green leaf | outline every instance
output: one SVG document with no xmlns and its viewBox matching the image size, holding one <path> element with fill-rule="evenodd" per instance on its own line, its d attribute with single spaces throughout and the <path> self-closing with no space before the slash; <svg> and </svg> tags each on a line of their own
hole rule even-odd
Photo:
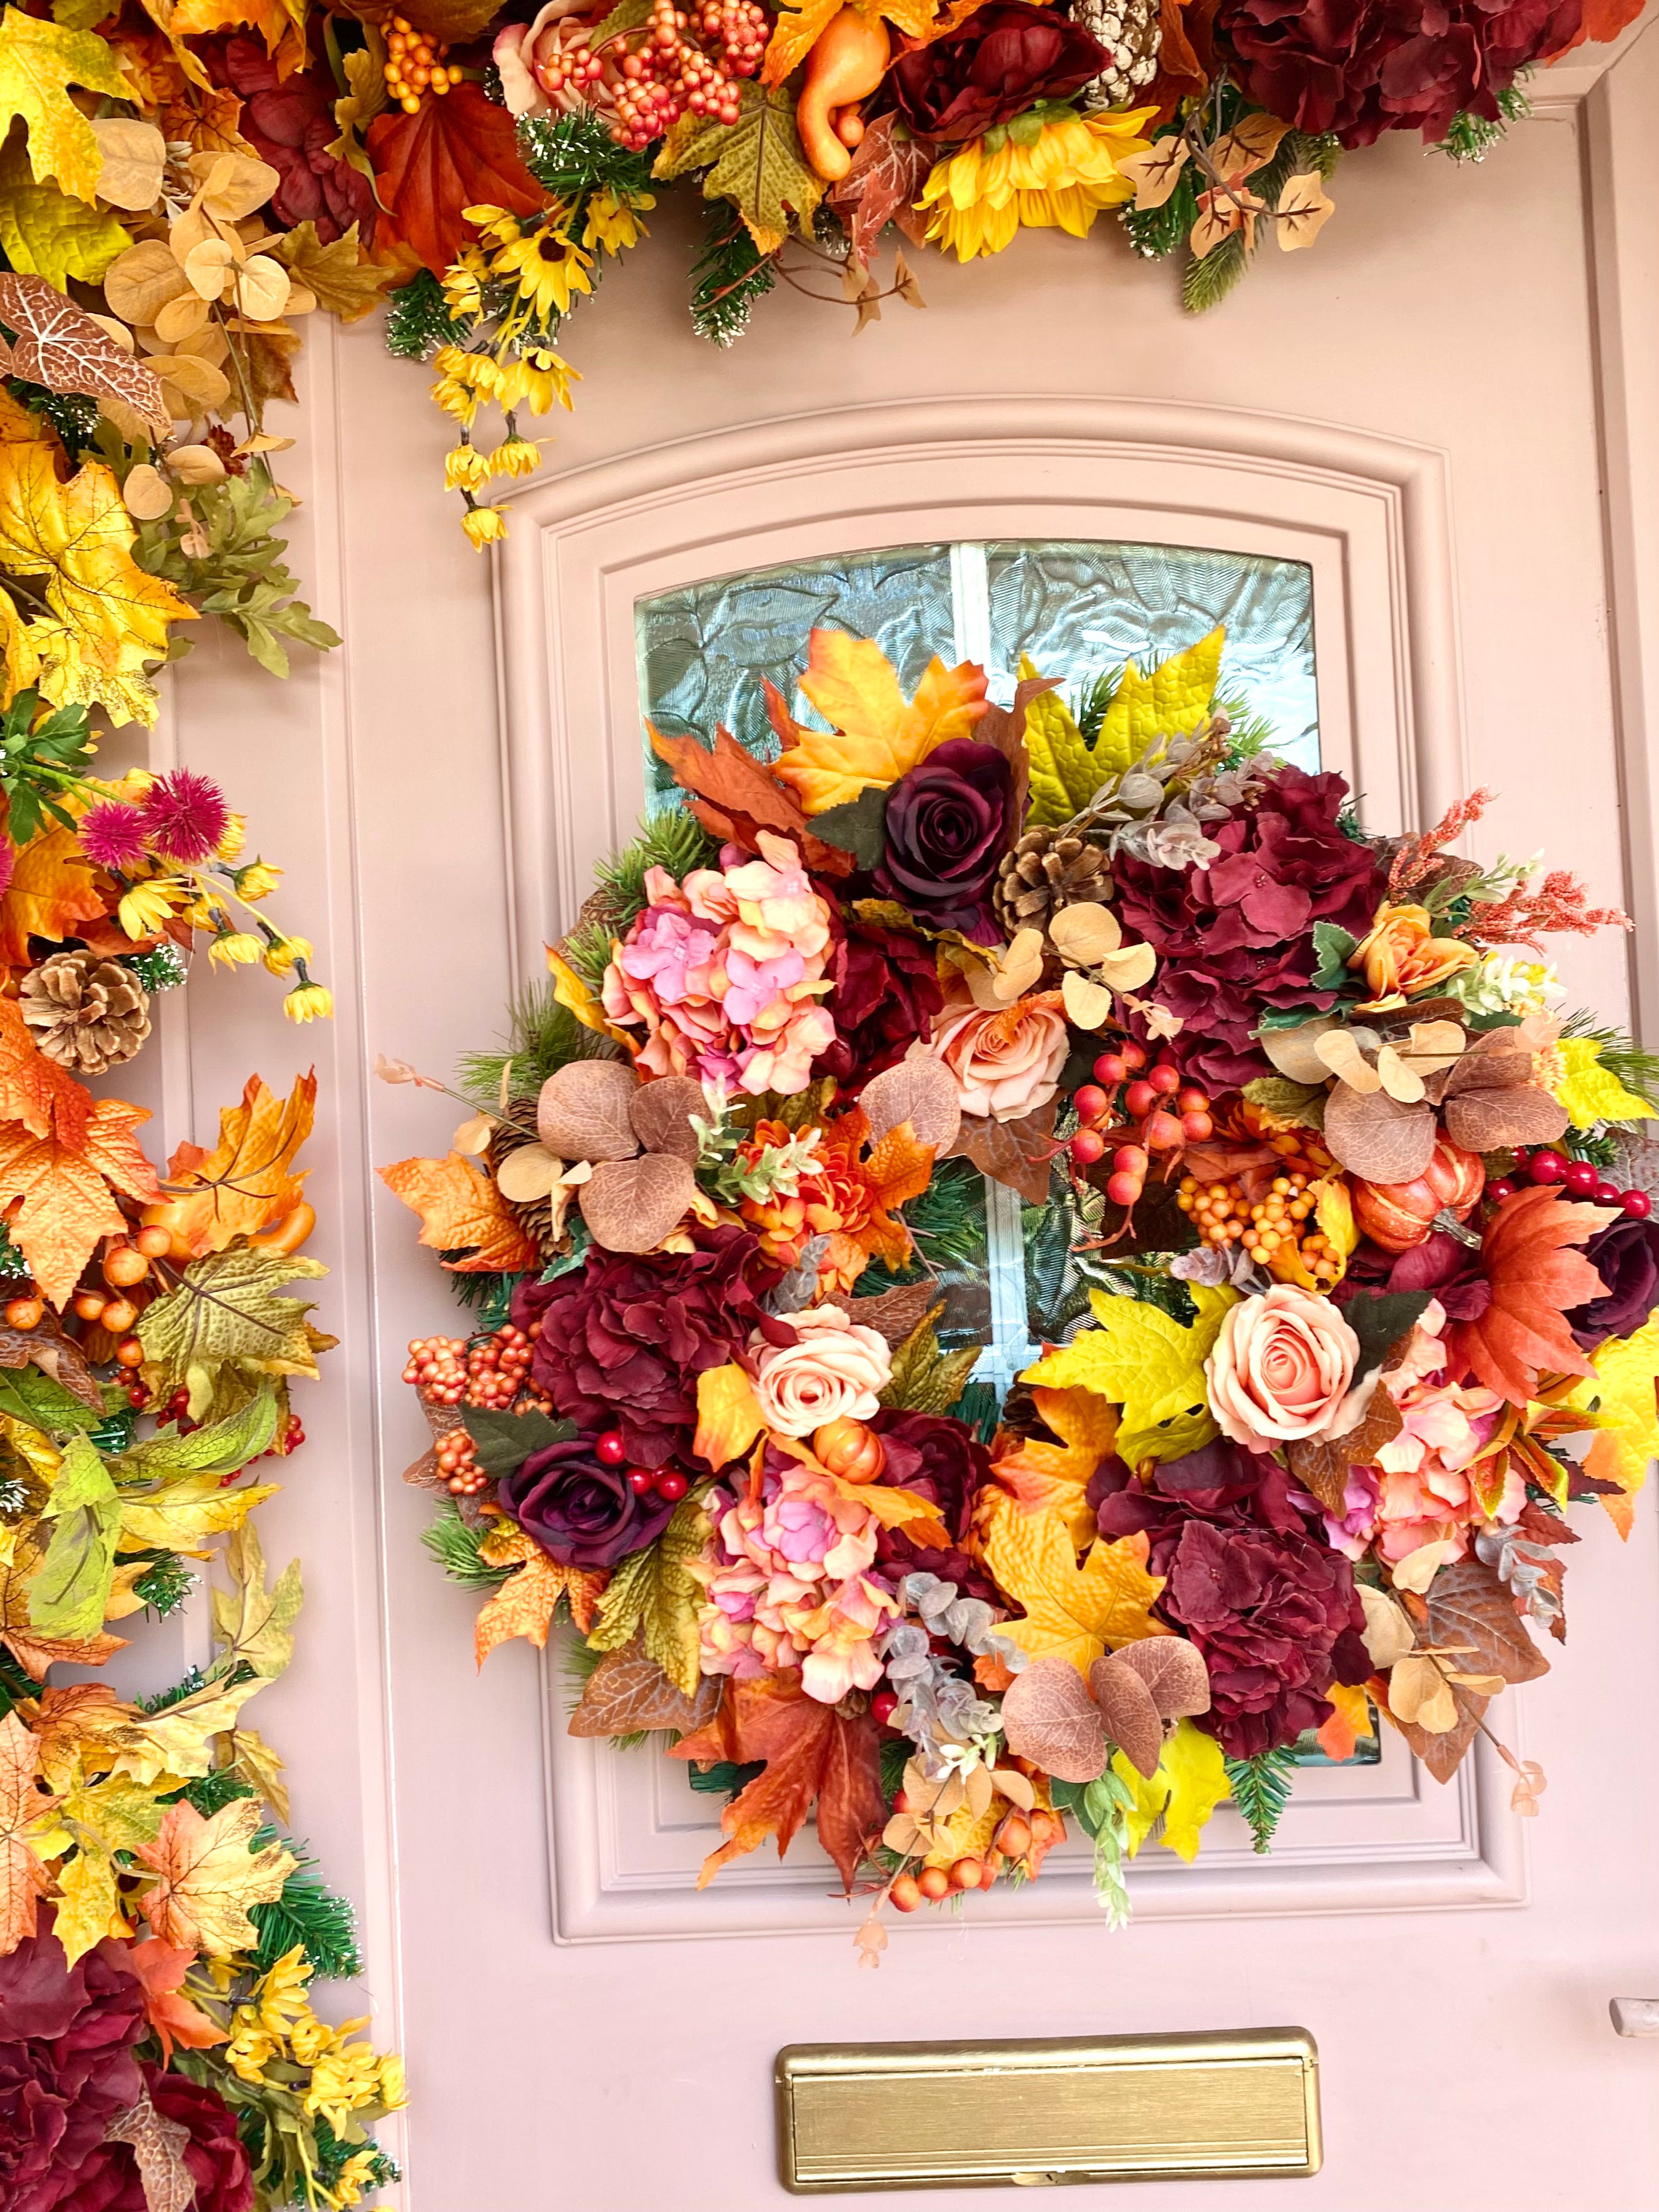
<svg viewBox="0 0 1659 2212">
<path fill-rule="evenodd" d="M 276 1432 L 279 1412 L 274 1389 L 267 1385 L 236 1413 L 182 1434 L 160 1435 L 136 1444 L 124 1455 L 119 1471 L 124 1480 L 143 1479 L 158 1472 L 204 1471 L 221 1475 L 235 1473 L 269 1449 Z"/>
<path fill-rule="evenodd" d="M 774 252 L 793 227 L 805 236 L 811 235 L 811 221 L 825 186 L 805 160 L 795 125 L 795 99 L 785 90 L 768 88 L 751 81 L 739 86 L 739 119 L 729 126 L 687 113 L 670 129 L 653 171 L 656 179 L 669 179 L 705 168 L 703 198 L 734 203 L 759 252 Z"/>
<path fill-rule="evenodd" d="M 85 1405 L 42 1371 L 32 1365 L 15 1370 L 0 1369 L 0 1412 L 48 1433 L 60 1435 L 99 1429 L 105 1417 Z"/>
<path fill-rule="evenodd" d="M 121 1499 L 100 1455 L 83 1436 L 76 1436 L 69 1443 L 41 1516 L 52 1522 L 52 1532 L 42 1565 L 28 1587 L 30 1625 L 52 1637 L 81 1638 L 95 1636 L 102 1627 L 112 1577 L 116 1544 L 122 1520 Z"/>
<path fill-rule="evenodd" d="M 1243 1097 L 1285 1122 L 1322 1131 L 1328 1094 L 1324 1089 L 1300 1085 L 1287 1078 L 1277 1075 L 1253 1079 L 1244 1086 Z"/>
<path fill-rule="evenodd" d="M 294 1642 L 292 1627 L 302 1604 L 302 1586 L 299 1560 L 291 1561 L 271 1589 L 265 1587 L 264 1552 L 257 1532 L 250 1523 L 231 1534 L 223 1558 L 237 1585 L 233 1594 L 216 1588 L 212 1593 L 214 1635 L 219 1650 L 215 1663 L 216 1671 L 229 1671 L 238 1665 L 248 1665 L 264 1681 L 281 1675 L 291 1661 Z"/>
<path fill-rule="evenodd" d="M 555 1420 L 537 1410 L 517 1413 L 463 1407 L 460 1410 L 462 1421 L 473 1442 L 477 1465 L 491 1480 L 497 1480 L 515 1472 L 527 1458 L 553 1444 L 572 1440 L 578 1433 L 576 1424 L 569 1419 Z"/>
<path fill-rule="evenodd" d="M 1377 1366 L 1392 1346 L 1409 1334 L 1432 1297 L 1431 1291 L 1386 1293 L 1359 1291 L 1342 1307 L 1342 1316 L 1359 1340 L 1360 1353 L 1352 1378 L 1357 1383 Z"/>
<path fill-rule="evenodd" d="M 39 275 L 64 292 L 70 279 L 96 285 L 116 258 L 133 243 L 131 234 L 112 214 L 61 191 L 54 184 L 34 182 L 23 139 L 16 137 L 0 154 L 0 241 L 11 268 L 20 273 Z"/>
<path fill-rule="evenodd" d="M 1230 1287 L 1188 1285 L 1198 1318 L 1187 1328 L 1150 1303 L 1092 1291 L 1090 1303 L 1099 1327 L 1080 1331 L 1070 1344 L 1023 1373 L 1022 1381 L 1054 1388 L 1081 1387 L 1100 1394 L 1123 1408 L 1115 1450 L 1131 1467 L 1147 1457 L 1162 1462 L 1182 1456 L 1210 1441 L 1218 1431 L 1208 1406 L 1204 1370 L 1227 1310 L 1239 1296 Z"/>
<path fill-rule="evenodd" d="M 596 1625 L 586 1640 L 590 1650 L 604 1651 L 619 1649 L 640 1633 L 646 1650 L 686 1697 L 695 1693 L 699 1674 L 697 1616 L 703 1590 L 686 1563 L 701 1554 L 711 1526 L 698 1496 L 682 1500 L 660 1539 L 622 1562 L 600 1600 Z"/>
<path fill-rule="evenodd" d="M 1310 981 L 1311 988 L 1320 991 L 1339 992 L 1356 980 L 1346 963 L 1359 940 L 1339 926 L 1325 920 L 1314 923 L 1312 935 L 1318 963 Z"/>
<path fill-rule="evenodd" d="M 190 1418 L 199 1419 L 221 1408 L 222 1393 L 237 1404 L 248 1387 L 257 1390 L 266 1376 L 298 1375 L 316 1379 L 315 1342 L 305 1320 L 310 1304 L 280 1294 L 281 1287 L 295 1279 L 318 1279 L 329 1272 L 322 1263 L 299 1255 L 287 1256 L 233 1249 L 190 1262 L 175 1288 L 149 1304 L 136 1330 L 145 1353 L 144 1378 L 154 1394 L 165 1401 L 181 1387 L 188 1389 Z"/>
<path fill-rule="evenodd" d="M 975 1345 L 947 1354 L 941 1350 L 935 1327 L 940 1307 L 934 1307 L 893 1352 L 890 1380 L 880 1395 L 880 1404 L 891 1409 L 944 1415 L 957 1402 L 980 1355 Z"/>
<path fill-rule="evenodd" d="M 861 871 L 873 870 L 882 858 L 885 842 L 885 814 L 889 793 L 886 787 L 866 784 L 856 799 L 835 805 L 813 817 L 812 832 L 823 840 L 852 854 Z"/>
</svg>

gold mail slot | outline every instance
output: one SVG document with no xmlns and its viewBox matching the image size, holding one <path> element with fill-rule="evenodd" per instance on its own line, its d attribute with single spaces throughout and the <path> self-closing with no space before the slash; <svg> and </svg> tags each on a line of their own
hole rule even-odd
<svg viewBox="0 0 1659 2212">
<path fill-rule="evenodd" d="M 1285 2028 L 1224 2033 L 872 2045 L 793 2045 L 779 2052 L 775 2073 L 781 2180 L 799 2194 L 972 2185 L 1029 2186 L 1154 2178 L 1301 2177 L 1315 2174 L 1322 2162 L 1316 2045 L 1305 2030 Z"/>
</svg>

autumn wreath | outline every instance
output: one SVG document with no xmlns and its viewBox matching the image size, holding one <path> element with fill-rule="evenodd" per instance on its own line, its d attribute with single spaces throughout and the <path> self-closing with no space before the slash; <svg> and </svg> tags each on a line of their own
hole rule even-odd
<svg viewBox="0 0 1659 2212">
<path fill-rule="evenodd" d="M 1301 1756 L 1350 1757 L 1382 1720 L 1444 1781 L 1469 1749 L 1492 1695 L 1547 1670 L 1532 1628 L 1560 1639 L 1571 1507 L 1594 1501 L 1622 1532 L 1656 1443 L 1659 1236 L 1639 1169 L 1655 1064 L 1564 1000 L 1540 936 L 1627 925 L 1565 874 L 1459 859 L 1449 848 L 1490 797 L 1480 792 L 1424 836 L 1368 837 L 1340 778 L 1285 764 L 1215 705 L 1219 631 L 1156 670 L 1083 687 L 1077 714 L 1038 676 L 994 706 L 981 668 L 932 664 L 910 702 L 875 644 L 817 630 L 799 688 L 826 726 L 805 726 L 769 691 L 778 757 L 649 732 L 684 797 L 614 860 L 498 1052 L 468 1063 L 454 1152 L 386 1170 L 473 1311 L 465 1328 L 410 1347 L 433 1444 L 410 1474 L 445 1493 L 430 1548 L 485 1601 L 477 1653 L 570 1615 L 586 1677 L 569 1725 L 582 1736 L 654 1735 L 730 1799 L 705 1876 L 772 1834 L 784 1850 L 810 1809 L 846 1885 L 902 1910 L 1038 1870 L 1072 1819 L 1092 1838 L 1103 1900 L 1125 1911 L 1122 1867 L 1152 1829 L 1185 1857 L 1229 1795 L 1266 1847 Z M 1008 1364 L 982 1322 L 987 1189 L 1019 1194 L 1030 1346 Z M 1528 1812 L 1541 1778 L 1498 1742 Z"/>
</svg>

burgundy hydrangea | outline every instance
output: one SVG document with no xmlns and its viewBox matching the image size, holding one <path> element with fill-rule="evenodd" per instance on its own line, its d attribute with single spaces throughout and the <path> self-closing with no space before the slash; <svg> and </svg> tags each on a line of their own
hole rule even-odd
<svg viewBox="0 0 1659 2212">
<path fill-rule="evenodd" d="M 1026 0 L 991 0 L 954 29 L 896 59 L 885 85 L 904 123 L 921 136 L 952 142 L 972 139 L 1025 112 L 1041 100 L 1065 100 L 1108 66 L 1109 54 L 1088 32 L 1048 6 L 1026 4 Z"/>
<path fill-rule="evenodd" d="M 237 93 L 243 103 L 237 126 L 263 161 L 278 171 L 281 179 L 269 204 L 269 214 L 285 229 L 312 221 L 319 244 L 332 243 L 357 222 L 362 243 L 368 244 L 376 211 L 370 179 L 326 150 L 342 135 L 332 110 L 338 93 L 326 60 L 314 55 L 311 65 L 282 79 L 261 39 L 240 32 L 194 43 L 214 83 Z"/>
<path fill-rule="evenodd" d="M 1348 836 L 1338 823 L 1347 790 L 1340 776 L 1286 767 L 1258 787 L 1249 806 L 1209 832 L 1223 851 L 1206 866 L 1172 870 L 1121 854 L 1112 864 L 1121 917 L 1128 930 L 1155 946 L 1160 963 L 1148 995 L 1182 1019 L 1180 1046 L 1186 1072 L 1218 1094 L 1273 1071 L 1252 1035 L 1269 1009 L 1328 1010 L 1335 995 L 1311 988 L 1317 957 L 1312 938 L 1313 924 L 1326 920 L 1359 937 L 1367 932 L 1387 881 L 1373 851 Z"/>
<path fill-rule="evenodd" d="M 1418 130 L 1430 143 L 1443 138 L 1460 110 L 1496 121 L 1500 114 L 1498 99 L 1526 65 L 1571 42 L 1580 27 L 1583 0 L 1224 0 L 1214 21 L 1217 38 L 1236 55 L 1247 96 L 1286 121 L 1310 132 L 1334 131 L 1346 147 L 1370 145 L 1386 130 Z"/>
<path fill-rule="evenodd" d="M 1568 1312 L 1565 1316 L 1579 1348 L 1589 1352 L 1611 1337 L 1625 1338 L 1638 1333 L 1659 1302 L 1659 1220 L 1627 1218 L 1613 1223 L 1595 1234 L 1584 1246 L 1584 1255 L 1601 1275 L 1606 1294 Z"/>
<path fill-rule="evenodd" d="M 935 959 L 927 944 L 910 933 L 856 921 L 842 927 L 826 971 L 833 989 L 824 1003 L 836 1024 L 836 1042 L 814 1062 L 813 1075 L 834 1077 L 852 1097 L 872 1076 L 902 1059 L 911 1042 L 930 1036 L 932 1022 L 945 1003 Z"/>
<path fill-rule="evenodd" d="M 989 1455 L 973 1431 L 958 1419 L 914 1412 L 883 1410 L 870 1425 L 882 1440 L 886 1458 L 881 1480 L 915 1492 L 934 1506 L 951 1540 L 949 1549 L 918 1544 L 902 1531 L 882 1529 L 878 1535 L 876 1567 L 891 1583 L 911 1572 L 928 1572 L 955 1583 L 960 1592 L 1000 1606 L 996 1587 L 965 1549 L 976 1491 L 990 1480 Z"/>
<path fill-rule="evenodd" d="M 237 2131 L 235 2117 L 219 2094 L 177 2074 L 145 2065 L 143 2075 L 154 2107 L 161 2118 L 190 2130 L 180 2154 L 196 2188 L 190 2212 L 250 2212 L 255 2195 L 250 2160 Z M 133 2150 L 120 2142 L 106 2143 L 83 2169 L 70 2194 L 62 2199 L 58 2212 L 148 2212 L 148 2203 Z"/>
<path fill-rule="evenodd" d="M 0 2203 L 7 2212 L 67 2212 L 79 2185 L 103 2159 L 104 2134 L 111 2118 L 137 2102 L 144 2082 L 131 2048 L 147 2032 L 141 1984 L 123 1966 L 120 1945 L 106 1939 L 70 1967 L 54 1932 L 49 1907 L 41 1911 L 40 1931 L 0 1959 Z"/>
<path fill-rule="evenodd" d="M 1295 1742 L 1304 1730 L 1319 1728 L 1334 1710 L 1325 1694 L 1333 1683 L 1363 1683 L 1373 1670 L 1362 1638 L 1364 1618 L 1349 1561 L 1326 1544 L 1318 1522 L 1292 1504 L 1291 1479 L 1277 1462 L 1221 1440 L 1156 1468 L 1144 1490 L 1119 1460 L 1106 1461 L 1088 1487 L 1102 1534 L 1113 1540 L 1143 1531 L 1150 1537 L 1149 1571 L 1167 1579 L 1154 1610 L 1191 1638 L 1210 1669 L 1212 1706 L 1194 1724 L 1215 1737 L 1230 1757 L 1244 1758 Z"/>
<path fill-rule="evenodd" d="M 498 1499 L 512 1517 L 558 1565 L 589 1571 L 614 1567 L 626 1556 L 652 1542 L 665 1528 L 674 1508 L 653 1491 L 639 1493 L 629 1481 L 627 1465 L 606 1466 L 595 1454 L 595 1435 L 591 1432 L 535 1453 L 498 1484 Z"/>
<path fill-rule="evenodd" d="M 880 893 L 902 903 L 929 928 L 957 930 L 975 942 L 995 943 L 1000 936 L 988 905 L 991 886 L 1015 831 L 1012 772 L 1007 759 L 994 746 L 964 738 L 947 740 L 891 787 L 885 810 L 885 847 L 873 878 Z"/>
<path fill-rule="evenodd" d="M 780 1278 L 762 1255 L 757 1239 L 746 1230 L 725 1226 L 696 1232 L 696 1248 L 689 1253 L 633 1256 L 593 1249 L 580 1267 L 549 1282 L 526 1282 L 514 1297 L 513 1318 L 519 1328 L 536 1331 L 532 1379 L 559 1413 L 590 1432 L 620 1427 L 629 1464 L 658 1469 L 686 1452 L 696 1427 L 697 1376 L 729 1362 L 757 1328 L 775 1345 L 795 1342 L 793 1329 L 763 1312 L 759 1300 Z"/>
</svg>

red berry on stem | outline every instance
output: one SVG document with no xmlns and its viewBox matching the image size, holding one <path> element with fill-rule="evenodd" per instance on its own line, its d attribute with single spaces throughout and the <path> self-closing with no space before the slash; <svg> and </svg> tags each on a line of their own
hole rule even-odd
<svg viewBox="0 0 1659 2212">
<path fill-rule="evenodd" d="M 1594 1193 L 1601 1181 L 1599 1170 L 1589 1161 L 1576 1160 L 1570 1163 L 1562 1179 L 1565 1188 L 1576 1196 L 1586 1197 Z"/>
<path fill-rule="evenodd" d="M 620 1430 L 612 1430 L 600 1433 L 595 1443 L 595 1455 L 603 1464 L 612 1466 L 621 1464 L 626 1456 L 625 1443 Z"/>
<path fill-rule="evenodd" d="M 654 1471 L 641 1468 L 632 1468 L 628 1470 L 626 1479 L 629 1486 L 636 1494 L 643 1495 L 655 1489 L 657 1478 Z"/>
<path fill-rule="evenodd" d="M 896 1693 L 890 1690 L 883 1690 L 875 1693 L 871 1699 L 871 1710 L 878 1724 L 886 1725 L 890 1721 L 900 1701 Z"/>
<path fill-rule="evenodd" d="M 1158 1095 L 1146 1080 L 1138 1080 L 1129 1084 L 1125 1093 L 1125 1110 L 1133 1119 L 1139 1120 L 1150 1112 L 1158 1101 Z"/>
<path fill-rule="evenodd" d="M 1143 1068 L 1146 1063 L 1146 1055 L 1144 1048 L 1132 1039 L 1125 1042 L 1121 1048 L 1121 1056 L 1128 1070 L 1138 1070 Z"/>
<path fill-rule="evenodd" d="M 1626 1215 L 1633 1219 L 1645 1219 L 1650 1217 L 1652 1208 L 1652 1199 L 1645 1190 L 1632 1188 L 1623 1193 L 1619 1201 Z"/>
<path fill-rule="evenodd" d="M 1624 1194 L 1619 1188 L 1607 1182 L 1599 1182 L 1595 1188 L 1589 1194 L 1594 1203 L 1605 1206 L 1621 1206 Z"/>
<path fill-rule="evenodd" d="M 1200 1088 L 1189 1085 L 1180 1090 L 1176 1103 L 1181 1112 L 1209 1112 L 1211 1103 L 1208 1094 Z"/>
<path fill-rule="evenodd" d="M 1103 1119 L 1108 1110 L 1109 1102 L 1106 1092 L 1097 1085 L 1086 1085 L 1080 1087 L 1073 1096 L 1073 1104 L 1080 1121 L 1086 1124 Z"/>
<path fill-rule="evenodd" d="M 1109 1177 L 1106 1194 L 1113 1203 L 1127 1208 L 1135 1203 L 1142 1194 L 1143 1185 L 1139 1178 L 1121 1170 Z"/>
<path fill-rule="evenodd" d="M 685 1496 L 689 1486 L 687 1477 L 677 1471 L 670 1470 L 657 1474 L 654 1486 L 658 1496 L 666 1503 L 677 1503 Z"/>
<path fill-rule="evenodd" d="M 1126 1061 L 1120 1054 L 1109 1051 L 1102 1054 L 1094 1064 L 1093 1073 L 1099 1083 L 1111 1089 L 1123 1081 L 1127 1072 Z"/>
<path fill-rule="evenodd" d="M 1528 1165 L 1528 1171 L 1531 1182 L 1540 1185 L 1561 1183 L 1565 1177 L 1568 1164 L 1561 1154 L 1550 1148 L 1544 1148 L 1534 1153 Z"/>
<path fill-rule="evenodd" d="M 1497 1204 L 1514 1194 L 1516 1186 L 1511 1180 L 1499 1178 L 1486 1184 L 1486 1196 Z"/>
<path fill-rule="evenodd" d="M 1072 1159 L 1080 1166 L 1092 1165 L 1103 1157 L 1105 1150 L 1104 1139 L 1097 1129 L 1085 1128 L 1078 1132 L 1071 1140 L 1070 1149 Z"/>
<path fill-rule="evenodd" d="M 1213 1134 L 1213 1121 L 1207 1111 L 1185 1111 L 1181 1117 L 1181 1125 L 1184 1139 L 1190 1142 L 1203 1142 Z"/>
<path fill-rule="evenodd" d="M 1154 1151 L 1170 1151 L 1180 1146 L 1185 1140 L 1182 1125 L 1177 1118 L 1167 1112 L 1158 1111 L 1151 1115 L 1145 1124 L 1144 1133 L 1147 1146 Z"/>
<path fill-rule="evenodd" d="M 1155 1091 L 1166 1097 L 1180 1090 L 1181 1079 L 1177 1070 L 1171 1064 L 1161 1063 L 1150 1071 L 1146 1079 Z"/>
<path fill-rule="evenodd" d="M 1118 1147 L 1114 1153 L 1114 1167 L 1139 1179 L 1144 1177 L 1150 1163 L 1148 1152 L 1139 1146 L 1125 1145 Z"/>
<path fill-rule="evenodd" d="M 902 1873 L 893 1881 L 889 1892 L 890 1900 L 896 1911 L 907 1914 L 915 1911 L 922 1901 L 922 1894 L 915 1876 Z"/>
</svg>

